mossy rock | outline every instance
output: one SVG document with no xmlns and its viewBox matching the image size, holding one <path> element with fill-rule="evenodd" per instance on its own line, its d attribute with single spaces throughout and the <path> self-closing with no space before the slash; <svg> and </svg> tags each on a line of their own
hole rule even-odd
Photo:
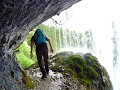
<svg viewBox="0 0 120 90">
<path fill-rule="evenodd" d="M 104 68 L 102 67 L 104 66 L 101 66 L 96 57 L 91 54 L 92 53 L 85 53 L 87 54 L 83 55 L 83 58 L 81 55 L 75 54 L 71 52 L 63 52 L 59 53 L 54 56 L 52 56 L 54 57 L 50 59 L 52 59 L 52 63 L 53 63 L 55 64 L 51 66 L 51 69 L 56 72 L 60 72 L 63 73 L 63 76 L 65 72 L 66 74 L 66 72 L 70 74 L 70 77 L 71 75 L 73 79 L 77 79 L 78 80 L 80 84 L 86 85 L 88 88 L 89 90 L 92 85 L 92 81 L 95 80 L 93 81 L 97 81 L 101 84 L 102 81 L 103 83 L 103 79 L 100 80 L 99 78 L 101 77 L 102 79 L 102 74 L 104 71 L 104 76 L 108 77 L 106 78 L 109 79 L 108 75 L 108 74 Z M 109 83 L 108 83 L 111 88 L 113 86 L 110 84 L 110 79 L 109 82 Z"/>
<path fill-rule="evenodd" d="M 32 79 L 28 76 L 27 75 L 25 72 L 26 71 L 21 70 L 22 74 L 22 81 L 26 87 L 26 88 L 31 89 L 32 89 L 36 86 L 35 85 Z"/>
</svg>

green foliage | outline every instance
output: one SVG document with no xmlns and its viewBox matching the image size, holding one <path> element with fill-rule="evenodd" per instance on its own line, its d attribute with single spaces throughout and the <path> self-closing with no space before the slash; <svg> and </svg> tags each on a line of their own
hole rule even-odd
<svg viewBox="0 0 120 90">
<path fill-rule="evenodd" d="M 17 48 L 17 51 L 20 51 L 16 53 L 16 55 L 17 59 L 21 66 L 25 69 L 29 67 L 35 63 L 36 63 L 37 59 L 36 61 L 36 56 L 34 51 L 33 53 L 33 57 L 31 60 L 30 55 L 30 47 L 27 42 L 28 38 L 26 38 L 26 40 L 21 44 L 19 48 Z"/>
<path fill-rule="evenodd" d="M 18 61 L 23 68 L 25 69 L 29 67 L 36 62 L 34 62 L 34 61 L 30 59 L 22 53 L 20 54 L 16 54 L 16 56 L 18 60 Z"/>
</svg>

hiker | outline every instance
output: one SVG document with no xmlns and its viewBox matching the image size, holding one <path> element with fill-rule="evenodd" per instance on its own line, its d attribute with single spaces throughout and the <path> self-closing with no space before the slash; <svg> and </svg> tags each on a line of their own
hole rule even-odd
<svg viewBox="0 0 120 90">
<path fill-rule="evenodd" d="M 36 47 L 36 54 L 39 66 L 42 73 L 42 78 L 41 79 L 47 78 L 47 74 L 49 74 L 49 70 L 48 59 L 48 49 L 46 41 L 48 41 L 48 42 L 50 46 L 51 51 L 53 54 L 53 50 L 51 44 L 50 39 L 46 37 L 46 36 L 41 29 L 37 29 L 31 39 L 31 43 L 30 47 L 31 45 L 30 57 L 34 56 L 33 55 L 32 50 L 33 52 L 33 46 L 35 43 Z M 43 63 L 42 62 L 42 55 L 44 59 L 45 69 Z"/>
</svg>

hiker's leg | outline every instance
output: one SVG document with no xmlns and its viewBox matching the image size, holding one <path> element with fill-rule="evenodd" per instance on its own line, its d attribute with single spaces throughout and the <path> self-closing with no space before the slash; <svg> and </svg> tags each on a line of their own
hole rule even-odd
<svg viewBox="0 0 120 90">
<path fill-rule="evenodd" d="M 43 76 L 46 77 L 46 71 L 43 65 L 42 60 L 42 56 L 41 59 L 39 57 L 38 62 L 39 66 Z"/>
<path fill-rule="evenodd" d="M 48 50 L 47 45 L 45 45 L 43 54 L 45 66 L 46 71 L 47 75 L 49 73 L 49 69 L 48 56 Z"/>
<path fill-rule="evenodd" d="M 42 54 L 40 46 L 37 46 L 36 49 L 36 53 L 38 61 L 39 66 L 43 76 L 46 77 L 46 71 L 43 65 L 42 60 Z"/>
<path fill-rule="evenodd" d="M 44 60 L 46 72 L 48 75 L 49 71 L 49 66 L 48 59 L 48 55 L 46 55 L 48 54 L 44 55 Z"/>
</svg>

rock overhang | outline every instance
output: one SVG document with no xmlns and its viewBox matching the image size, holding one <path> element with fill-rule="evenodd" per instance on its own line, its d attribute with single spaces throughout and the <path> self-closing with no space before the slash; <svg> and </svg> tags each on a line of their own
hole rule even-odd
<svg viewBox="0 0 120 90">
<path fill-rule="evenodd" d="M 57 14 L 70 7 L 74 4 L 82 0 L 1 0 L 0 5 L 0 53 L 0 74 L 2 75 L 0 78 L 0 89 L 4 89 L 11 90 L 17 89 L 19 90 L 22 84 L 19 83 L 23 83 L 19 80 L 18 79 L 23 76 L 21 76 L 20 68 L 17 61 L 16 60 L 14 50 L 22 43 L 26 36 L 34 27 L 48 19 Z M 14 77 L 11 77 L 13 75 L 14 73 Z M 18 87 L 13 87 L 16 86 Z M 11 74 L 12 71 L 12 75 Z"/>
</svg>

